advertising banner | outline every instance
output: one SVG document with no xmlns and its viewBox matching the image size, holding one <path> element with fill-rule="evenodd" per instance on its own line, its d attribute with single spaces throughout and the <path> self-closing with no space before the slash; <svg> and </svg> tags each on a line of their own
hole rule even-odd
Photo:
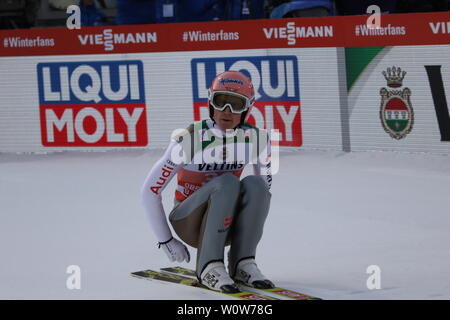
<svg viewBox="0 0 450 320">
<path fill-rule="evenodd" d="M 352 150 L 388 150 L 414 152 L 429 152 L 450 154 L 450 119 L 448 109 L 448 85 L 450 81 L 450 65 L 449 60 L 450 46 L 446 45 L 437 46 L 406 46 L 367 48 L 357 48 L 347 49 L 347 68 L 351 70 L 359 70 L 351 75 L 348 102 L 350 117 L 351 146 Z"/>
<path fill-rule="evenodd" d="M 111 55 L 46 56 L 0 58 L 0 72 L 9 76 L 0 78 L 0 94 L 2 98 L 0 113 L 0 150 L 7 152 L 45 152 L 67 150 L 106 150 L 120 148 L 159 148 L 167 146 L 172 131 L 185 128 L 192 122 L 208 118 L 207 89 L 215 75 L 228 69 L 239 70 L 252 79 L 256 93 L 256 101 L 248 122 L 262 128 L 279 130 L 280 147 L 295 148 L 321 148 L 342 150 L 340 133 L 340 93 L 338 77 L 338 57 L 336 48 L 291 49 L 205 51 L 162 53 L 138 53 Z M 317 71 L 317 61 L 328 74 L 325 79 Z M 16 66 L 13 73 L 9 70 L 12 64 Z"/>
<path fill-rule="evenodd" d="M 93 27 L 71 30 L 63 28 L 0 30 L 0 152 L 43 152 L 67 150 L 107 150 L 119 148 L 164 148 L 173 130 L 187 127 L 191 122 L 208 118 L 207 89 L 214 76 L 225 70 L 238 70 L 250 77 L 256 87 L 256 102 L 248 122 L 262 128 L 278 130 L 281 148 L 299 148 L 329 150 L 387 150 L 448 153 L 449 125 L 446 85 L 449 81 L 450 13 L 437 13 L 381 15 L 381 25 L 373 29 L 367 23 L 368 16 L 359 16 L 233 21 Z"/>
<path fill-rule="evenodd" d="M 147 146 L 147 129 L 143 66 L 142 61 L 111 61 L 52 63 L 38 63 L 36 71 L 39 94 L 39 108 L 41 131 L 41 141 L 44 147 L 85 146 Z"/>
<path fill-rule="evenodd" d="M 186 23 L 88 27 L 70 30 L 66 28 L 27 29 L 13 30 L 0 30 L 0 56 L 66 55 L 83 54 L 106 54 L 140 52 L 164 52 L 187 51 L 222 50 L 309 47 L 344 47 L 445 44 L 449 42 L 450 26 L 450 14 L 446 12 L 434 13 L 400 14 L 381 15 L 381 25 L 376 28 L 370 28 L 367 24 L 368 16 L 342 16 L 317 18 L 254 20 L 208 22 L 202 23 Z"/>
</svg>

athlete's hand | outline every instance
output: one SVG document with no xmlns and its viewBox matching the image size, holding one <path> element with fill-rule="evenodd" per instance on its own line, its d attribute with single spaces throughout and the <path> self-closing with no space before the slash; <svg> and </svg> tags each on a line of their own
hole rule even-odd
<svg viewBox="0 0 450 320">
<path fill-rule="evenodd" d="M 189 263 L 190 259 L 190 255 L 188 250 L 187 248 L 183 243 L 176 239 L 172 237 L 172 238 L 165 242 L 159 242 L 158 244 L 158 248 L 162 248 L 170 260 L 171 262 L 178 261 L 176 262 L 181 262 L 184 260 Z"/>
</svg>

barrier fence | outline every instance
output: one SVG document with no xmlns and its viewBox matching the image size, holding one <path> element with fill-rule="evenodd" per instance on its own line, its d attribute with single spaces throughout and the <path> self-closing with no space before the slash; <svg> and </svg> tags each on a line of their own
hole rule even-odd
<svg viewBox="0 0 450 320">
<path fill-rule="evenodd" d="M 450 13 L 439 13 L 382 15 L 380 28 L 370 28 L 367 24 L 367 16 L 258 20 L 123 26 L 87 27 L 77 30 L 61 28 L 14 30 L 0 30 L 0 152 L 45 152 L 65 150 L 108 150 L 118 148 L 156 148 L 165 147 L 173 129 L 186 127 L 193 121 L 208 117 L 207 88 L 216 74 L 229 69 L 240 70 L 252 77 L 258 99 L 249 121 L 260 127 L 278 129 L 281 134 L 280 147 L 333 150 L 385 150 L 450 154 L 450 122 L 446 92 L 450 79 Z"/>
</svg>

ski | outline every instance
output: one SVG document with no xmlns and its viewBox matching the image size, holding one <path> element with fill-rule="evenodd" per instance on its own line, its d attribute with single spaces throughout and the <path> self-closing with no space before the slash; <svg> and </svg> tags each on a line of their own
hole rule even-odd
<svg viewBox="0 0 450 320">
<path fill-rule="evenodd" d="M 251 287 L 238 283 L 241 288 L 245 290 L 257 293 L 261 292 L 267 294 L 273 294 L 279 297 L 282 297 L 294 300 L 321 300 L 320 298 L 308 295 L 298 292 L 280 287 L 276 287 L 271 289 L 258 289 Z M 169 267 L 167 268 L 161 268 L 161 271 L 169 273 L 175 275 L 180 275 L 194 279 L 196 276 L 194 270 L 188 269 L 181 267 Z"/>
<path fill-rule="evenodd" d="M 154 280 L 184 285 L 207 290 L 213 292 L 223 294 L 232 297 L 245 300 L 280 300 L 275 298 L 262 295 L 254 292 L 246 291 L 242 291 L 238 293 L 229 293 L 214 291 L 201 284 L 194 278 L 188 277 L 178 274 L 171 274 L 163 272 L 159 272 L 151 270 L 144 270 L 142 271 L 132 272 L 131 275 L 135 277 L 150 280 Z"/>
</svg>

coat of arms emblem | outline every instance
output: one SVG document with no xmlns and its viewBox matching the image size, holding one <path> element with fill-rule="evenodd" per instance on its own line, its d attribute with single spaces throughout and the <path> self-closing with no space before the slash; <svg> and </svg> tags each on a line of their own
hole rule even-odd
<svg viewBox="0 0 450 320">
<path fill-rule="evenodd" d="M 399 140 L 403 138 L 412 131 L 414 120 L 414 111 L 410 102 L 411 91 L 408 87 L 401 89 L 406 72 L 401 70 L 401 68 L 393 66 L 392 68 L 388 67 L 386 71 L 381 72 L 387 81 L 387 88 L 384 87 L 380 89 L 381 100 L 380 117 L 384 130 L 393 138 Z"/>
</svg>

